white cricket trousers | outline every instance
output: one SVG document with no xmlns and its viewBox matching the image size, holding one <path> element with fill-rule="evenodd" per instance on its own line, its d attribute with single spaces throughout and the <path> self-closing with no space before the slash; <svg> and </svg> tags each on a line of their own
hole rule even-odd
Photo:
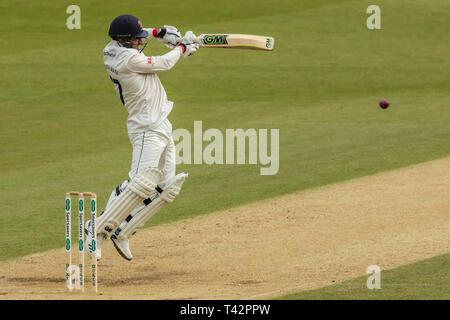
<svg viewBox="0 0 450 320">
<path fill-rule="evenodd" d="M 158 185 L 164 189 L 166 181 L 175 176 L 176 165 L 175 148 L 172 136 L 172 127 L 169 120 L 165 119 L 156 129 L 140 133 L 130 133 L 129 136 L 133 149 L 132 158 L 131 169 L 129 173 L 129 178 L 117 186 L 112 192 L 106 206 L 105 211 L 111 204 L 125 189 L 133 176 L 148 167 L 157 167 L 164 173 Z"/>
<path fill-rule="evenodd" d="M 159 184 L 162 188 L 167 180 L 175 176 L 176 170 L 176 164 L 175 147 L 172 135 L 172 126 L 169 120 L 165 119 L 157 128 L 141 133 L 132 133 L 128 135 L 133 148 L 131 168 L 129 175 L 130 178 L 146 168 L 151 167 L 157 167 L 164 173 Z"/>
<path fill-rule="evenodd" d="M 175 147 L 172 135 L 172 126 L 169 120 L 165 119 L 157 128 L 145 132 L 128 134 L 133 148 L 131 169 L 129 173 L 130 179 L 126 180 L 115 188 L 112 192 L 106 206 L 105 213 L 108 208 L 119 196 L 125 189 L 132 177 L 141 171 L 148 167 L 157 167 L 162 171 L 163 175 L 161 180 L 158 184 L 163 190 L 167 181 L 175 176 L 176 164 L 175 151 Z M 137 212 L 145 206 L 142 202 L 131 214 Z M 99 217 L 99 224 L 102 216 Z"/>
</svg>

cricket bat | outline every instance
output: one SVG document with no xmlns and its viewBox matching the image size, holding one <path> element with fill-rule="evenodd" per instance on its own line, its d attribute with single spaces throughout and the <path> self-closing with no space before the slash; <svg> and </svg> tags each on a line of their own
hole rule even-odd
<svg viewBox="0 0 450 320">
<path fill-rule="evenodd" d="M 202 34 L 197 37 L 197 42 L 201 47 L 216 48 L 223 48 L 244 49 L 257 50 L 272 51 L 274 47 L 274 37 L 252 35 L 238 34 Z"/>
</svg>

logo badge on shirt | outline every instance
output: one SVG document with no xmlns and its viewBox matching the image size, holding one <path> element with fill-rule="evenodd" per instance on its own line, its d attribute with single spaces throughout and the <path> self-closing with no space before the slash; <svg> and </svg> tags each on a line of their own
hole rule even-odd
<svg viewBox="0 0 450 320">
<path fill-rule="evenodd" d="M 148 58 L 148 63 L 151 64 L 152 62 L 151 58 L 152 57 Z"/>
</svg>

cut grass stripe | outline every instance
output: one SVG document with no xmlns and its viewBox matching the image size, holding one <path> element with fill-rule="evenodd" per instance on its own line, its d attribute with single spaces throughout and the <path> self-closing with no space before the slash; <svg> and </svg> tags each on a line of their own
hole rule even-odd
<svg viewBox="0 0 450 320">
<path fill-rule="evenodd" d="M 381 271 L 381 289 L 368 290 L 366 283 L 369 275 L 321 288 L 282 296 L 276 299 L 291 300 L 377 300 L 395 299 L 400 300 L 409 299 L 450 299 L 450 254 L 446 254 L 403 266 L 390 270 Z"/>
</svg>

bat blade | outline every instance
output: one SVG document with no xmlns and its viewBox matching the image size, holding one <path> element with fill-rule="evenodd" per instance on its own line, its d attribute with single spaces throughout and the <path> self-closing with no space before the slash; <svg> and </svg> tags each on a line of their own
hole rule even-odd
<svg viewBox="0 0 450 320">
<path fill-rule="evenodd" d="M 197 38 L 197 42 L 203 47 L 216 48 L 225 48 L 242 49 L 257 50 L 272 51 L 274 47 L 274 37 L 252 35 L 238 34 L 202 34 Z"/>
</svg>

